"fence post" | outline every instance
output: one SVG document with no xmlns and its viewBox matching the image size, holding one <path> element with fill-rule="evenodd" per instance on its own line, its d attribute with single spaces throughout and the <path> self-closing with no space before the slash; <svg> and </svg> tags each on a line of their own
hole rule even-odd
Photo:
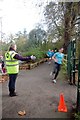
<svg viewBox="0 0 80 120">
<path fill-rule="evenodd" d="M 79 59 L 78 72 L 78 81 L 77 94 L 77 111 L 80 112 L 80 57 L 79 55 Z"/>
<path fill-rule="evenodd" d="M 72 77 L 71 73 L 72 69 L 71 60 L 72 48 L 72 42 L 70 42 L 68 46 L 67 53 L 68 53 L 67 58 L 67 72 L 69 77 L 70 83 L 71 85 L 72 81 Z"/>
<path fill-rule="evenodd" d="M 76 56 L 75 58 L 76 54 L 76 41 L 74 41 L 76 40 L 72 41 L 72 62 L 73 60 L 72 65 L 72 72 L 73 84 L 75 84 L 75 64 Z"/>
<path fill-rule="evenodd" d="M 67 64 L 67 69 L 70 82 L 70 84 L 75 84 L 75 67 L 76 53 L 76 40 L 73 40 L 72 42 L 71 40 L 68 46 L 68 51 Z"/>
</svg>

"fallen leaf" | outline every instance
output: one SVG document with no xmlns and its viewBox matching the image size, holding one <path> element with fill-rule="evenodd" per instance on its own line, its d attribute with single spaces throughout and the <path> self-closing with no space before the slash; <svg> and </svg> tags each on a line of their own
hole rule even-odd
<svg viewBox="0 0 80 120">
<path fill-rule="evenodd" d="M 21 111 L 20 111 L 17 113 L 21 116 L 27 115 L 26 114 L 25 110 Z"/>
</svg>

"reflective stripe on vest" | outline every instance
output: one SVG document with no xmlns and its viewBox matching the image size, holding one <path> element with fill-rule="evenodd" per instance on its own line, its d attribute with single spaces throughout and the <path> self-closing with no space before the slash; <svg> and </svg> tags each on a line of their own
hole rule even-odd
<svg viewBox="0 0 80 120">
<path fill-rule="evenodd" d="M 5 65 L 8 66 L 16 66 L 20 64 L 15 64 L 13 65 Z"/>
<path fill-rule="evenodd" d="M 14 62 L 18 60 L 16 60 L 4 60 L 7 62 Z"/>
<path fill-rule="evenodd" d="M 7 71 L 10 75 L 11 74 L 18 73 L 19 71 L 19 64 L 18 60 L 13 58 L 17 53 L 14 51 L 10 51 L 5 53 L 5 58 Z"/>
</svg>

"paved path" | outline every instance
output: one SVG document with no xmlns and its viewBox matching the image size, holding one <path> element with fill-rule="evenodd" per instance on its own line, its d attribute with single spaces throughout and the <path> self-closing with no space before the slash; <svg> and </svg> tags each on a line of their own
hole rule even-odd
<svg viewBox="0 0 80 120">
<path fill-rule="evenodd" d="M 31 70 L 24 70 L 20 71 L 19 75 L 17 79 L 16 89 L 17 89 L 18 96 L 14 97 L 9 97 L 8 95 L 8 91 L 7 82 L 3 83 L 2 89 L 3 93 L 2 98 L 2 114 L 3 118 L 70 118 L 71 114 L 72 106 L 76 101 L 76 95 L 77 97 L 76 91 L 77 91 L 75 86 L 70 86 L 67 81 L 65 81 L 63 76 L 60 73 L 58 79 L 58 80 L 56 84 L 52 83 L 52 82 L 49 75 L 52 69 L 52 65 L 48 65 L 46 62 Z M 58 106 L 59 102 L 60 93 L 63 93 L 64 95 L 65 100 L 68 108 L 68 112 L 66 113 L 62 113 L 57 111 Z M 23 117 L 19 116 L 17 112 L 21 110 L 25 110 L 27 114 L 24 116 Z"/>
</svg>

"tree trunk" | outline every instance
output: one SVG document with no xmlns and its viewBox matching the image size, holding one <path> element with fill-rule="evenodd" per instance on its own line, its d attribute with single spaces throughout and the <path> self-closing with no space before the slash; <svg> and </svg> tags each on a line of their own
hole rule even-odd
<svg viewBox="0 0 80 120">
<path fill-rule="evenodd" d="M 63 45 L 65 53 L 67 52 L 67 47 L 69 42 L 71 38 L 70 39 L 71 33 L 71 28 L 70 30 L 71 26 L 71 12 L 72 2 L 68 3 L 70 2 L 66 2 L 65 5 L 66 9 L 64 15 L 64 44 Z"/>
</svg>

